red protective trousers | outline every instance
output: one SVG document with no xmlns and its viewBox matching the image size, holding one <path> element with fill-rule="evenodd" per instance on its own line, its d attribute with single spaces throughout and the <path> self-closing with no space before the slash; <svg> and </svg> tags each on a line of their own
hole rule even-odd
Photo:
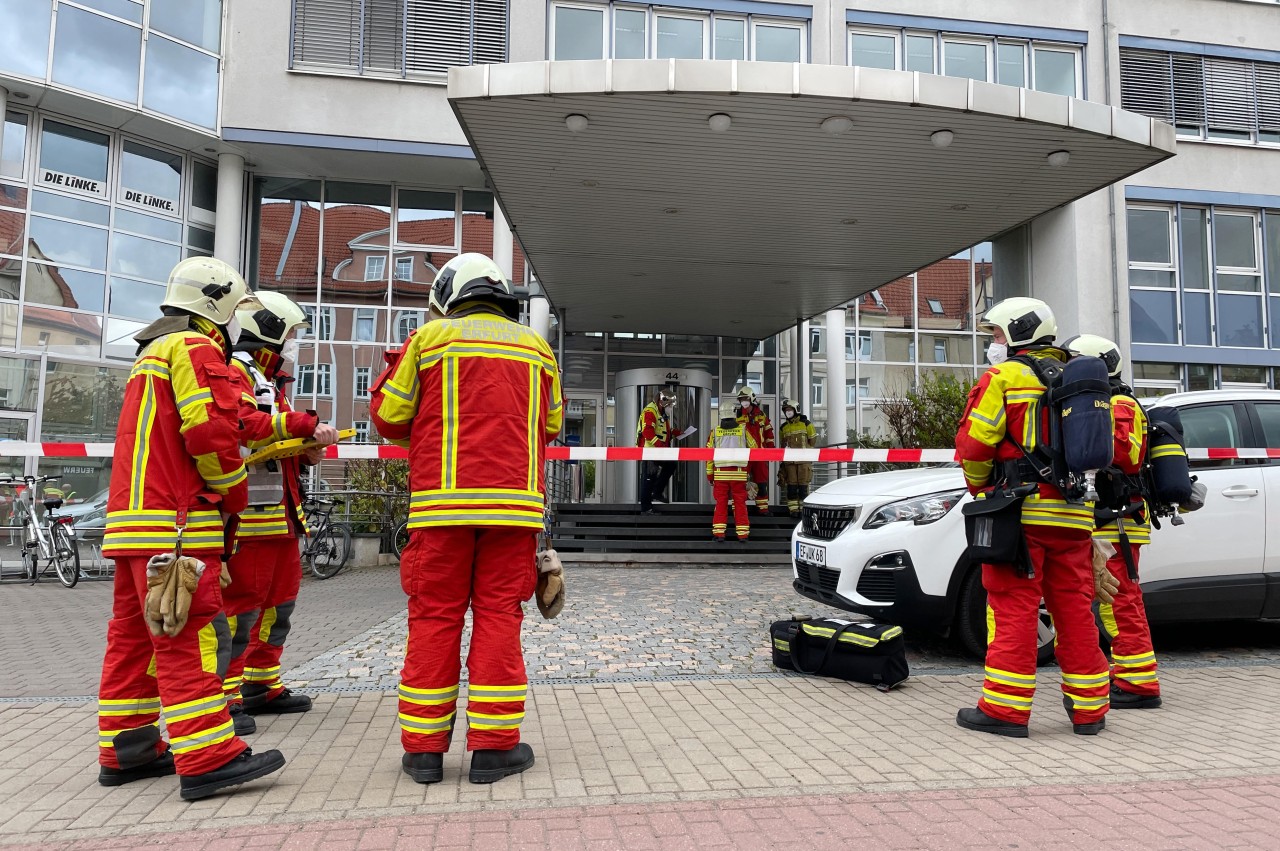
<svg viewBox="0 0 1280 851">
<path fill-rule="evenodd" d="M 1118 582 L 1119 587 L 1111 604 L 1100 602 L 1099 611 L 1102 623 L 1111 640 L 1112 656 L 1111 674 L 1115 685 L 1124 691 L 1145 696 L 1159 696 L 1160 690 L 1157 673 L 1157 664 L 1140 585 L 1129 577 L 1129 571 L 1122 554 L 1118 553 L 1106 562 L 1108 569 Z M 1129 544 L 1135 568 L 1139 563 L 1140 545 Z"/>
<path fill-rule="evenodd" d="M 240 538 L 237 551 L 228 564 L 233 582 L 223 591 L 225 609 L 232 635 L 231 658 L 223 685 L 228 702 L 241 702 L 241 684 L 248 683 L 266 687 L 265 701 L 274 698 L 283 690 L 280 662 L 301 582 L 301 566 L 297 538 L 280 537 Z"/>
<path fill-rule="evenodd" d="M 1045 602 L 1057 632 L 1055 651 L 1061 671 L 1061 690 L 1071 704 L 1073 724 L 1094 723 L 1104 716 L 1109 707 L 1110 671 L 1099 645 L 1098 630 L 1091 610 L 1094 591 L 1089 530 L 1025 524 L 1023 528 L 1035 577 L 1027 577 L 1010 565 L 983 565 L 983 584 L 988 596 L 988 644 L 983 692 L 977 706 L 989 716 L 1020 724 L 1028 724 L 1034 692 L 1037 661 L 1037 633 L 1041 598 Z"/>
<path fill-rule="evenodd" d="M 732 497 L 733 503 L 735 529 L 739 539 L 748 539 L 750 529 L 747 508 L 747 498 L 746 483 L 742 481 L 716 480 L 713 486 L 715 503 L 712 532 L 715 537 L 724 538 L 727 531 L 728 503 Z"/>
<path fill-rule="evenodd" d="M 220 566 L 216 558 L 208 558 L 193 599 L 187 624 L 175 637 L 153 636 L 144 621 L 143 607 L 147 591 L 147 556 L 116 556 L 114 597 L 99 695 L 99 763 L 105 767 L 126 769 L 146 764 L 166 750 L 157 723 L 163 714 L 179 776 L 199 775 L 220 767 L 244 751 L 247 745 L 235 736 L 220 686 L 231 641 L 226 617 L 221 614 L 222 600 L 218 580 Z"/>
<path fill-rule="evenodd" d="M 537 530 L 517 527 L 438 526 L 413 530 L 401 563 L 402 588 L 408 596 L 408 643 L 399 691 L 399 718 L 403 748 L 407 752 L 443 752 L 448 749 L 455 720 L 460 680 L 460 648 L 465 614 L 470 606 L 474 622 L 468 659 L 467 749 L 510 749 L 520 742 L 519 728 L 524 716 L 527 680 L 521 642 L 522 604 L 534 594 L 537 578 L 535 559 Z"/>
</svg>

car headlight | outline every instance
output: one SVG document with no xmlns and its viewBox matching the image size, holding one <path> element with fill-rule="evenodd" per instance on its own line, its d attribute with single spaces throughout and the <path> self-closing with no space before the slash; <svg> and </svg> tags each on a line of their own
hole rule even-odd
<svg viewBox="0 0 1280 851">
<path fill-rule="evenodd" d="M 863 524 L 866 529 L 878 528 L 893 522 L 911 521 L 918 525 L 927 525 L 940 519 L 959 503 L 967 491 L 964 488 L 902 500 L 888 504 L 873 512 Z"/>
</svg>

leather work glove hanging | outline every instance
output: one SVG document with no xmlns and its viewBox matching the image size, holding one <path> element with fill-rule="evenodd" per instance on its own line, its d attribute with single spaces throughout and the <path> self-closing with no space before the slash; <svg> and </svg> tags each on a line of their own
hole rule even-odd
<svg viewBox="0 0 1280 851">
<path fill-rule="evenodd" d="M 1107 562 L 1115 553 L 1114 546 L 1109 542 L 1093 539 L 1092 560 L 1094 577 L 1095 597 L 1103 603 L 1110 604 L 1114 602 L 1114 595 L 1119 589 L 1119 582 L 1110 571 L 1107 566 Z"/>
<path fill-rule="evenodd" d="M 563 608 L 565 600 L 565 585 L 563 577 L 563 567 L 560 559 L 554 548 L 540 551 L 536 557 L 539 574 L 536 588 L 535 597 L 539 610 L 546 619 L 554 619 Z"/>
<path fill-rule="evenodd" d="M 187 623 L 192 599 L 205 566 L 203 562 L 189 557 L 179 557 L 172 553 L 153 556 L 148 563 L 147 572 L 148 591 L 144 606 L 144 617 L 153 635 L 176 636 Z"/>
</svg>

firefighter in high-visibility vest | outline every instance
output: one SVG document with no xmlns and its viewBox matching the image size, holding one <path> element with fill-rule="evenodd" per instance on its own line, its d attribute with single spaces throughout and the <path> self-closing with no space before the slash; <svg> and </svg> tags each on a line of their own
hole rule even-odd
<svg viewBox="0 0 1280 851">
<path fill-rule="evenodd" d="M 1069 353 L 1098 357 L 1106 364 L 1112 383 L 1111 408 L 1114 432 L 1114 475 L 1107 478 L 1115 507 L 1095 506 L 1097 525 L 1093 538 L 1110 542 L 1117 552 L 1107 560 L 1106 568 L 1117 586 L 1110 602 L 1099 600 L 1099 618 L 1110 639 L 1112 656 L 1110 706 L 1117 709 L 1158 708 L 1162 703 L 1155 653 L 1138 576 L 1141 547 L 1150 543 L 1151 527 L 1149 512 L 1137 476 L 1146 462 L 1148 449 L 1146 413 L 1121 378 L 1123 362 L 1118 345 L 1104 337 L 1085 334 L 1068 339 L 1063 346 Z"/>
<path fill-rule="evenodd" d="M 667 447 L 671 445 L 674 429 L 672 418 L 676 404 L 676 394 L 664 387 L 642 411 L 637 424 L 636 445 L 644 448 Z M 678 463 L 673 460 L 646 460 L 641 462 L 643 473 L 640 498 L 641 513 L 652 514 L 658 513 L 653 509 L 653 501 L 670 502 L 664 494 Z"/>
<path fill-rule="evenodd" d="M 246 504 L 247 480 L 239 449 L 239 387 L 227 359 L 238 335 L 235 308 L 252 297 L 240 275 L 223 261 L 198 256 L 180 262 L 171 272 L 162 306 L 164 316 L 137 334 L 139 353 L 127 382 L 115 441 L 103 553 L 116 563 L 114 599 L 99 693 L 99 783 L 110 787 L 143 778 L 179 773 L 182 798 L 201 798 L 280 769 L 285 760 L 277 749 L 254 755 L 235 734 L 221 687 L 231 642 L 220 589 L 220 560 L 228 549 L 227 524 Z M 189 601 L 186 623 L 173 632 L 156 632 L 149 600 L 182 561 L 192 584 L 173 598 L 180 605 Z M 157 722 L 163 715 L 170 743 L 163 742 Z"/>
<path fill-rule="evenodd" d="M 782 406 L 784 421 L 779 431 L 781 445 L 788 449 L 808 449 L 816 447 L 817 439 L 816 431 L 811 421 L 800 411 L 798 403 L 792 399 L 783 399 Z M 784 488 L 790 517 L 798 517 L 812 479 L 812 462 L 782 461 L 779 470 L 779 482 Z"/>
<path fill-rule="evenodd" d="M 1094 735 L 1104 728 L 1110 688 L 1110 671 L 1098 643 L 1098 632 L 1092 615 L 1093 583 L 1091 534 L 1095 523 L 1091 504 L 1068 502 L 1059 488 L 1040 479 L 1025 454 L 1035 452 L 1048 428 L 1046 389 L 1032 367 L 1008 356 L 1065 361 L 1067 353 L 1053 346 L 1057 325 L 1051 309 L 1039 299 L 1016 297 L 998 303 L 988 310 L 978 326 L 994 338 L 987 352 L 991 365 L 970 392 L 955 443 L 970 493 L 984 496 L 999 482 L 1032 490 L 1021 506 L 1021 524 L 1030 570 L 1025 572 L 1010 564 L 983 564 L 981 570 L 988 601 L 988 642 L 984 685 L 977 706 L 959 710 L 956 723 L 968 729 L 1016 737 L 1026 737 L 1035 686 L 1040 601 L 1043 597 L 1057 632 L 1056 654 L 1060 667 L 1064 705 L 1078 735 Z"/>
<path fill-rule="evenodd" d="M 264 291 L 257 294 L 262 306 L 240 309 L 236 316 L 243 330 L 230 362 L 240 385 L 242 453 L 290 438 L 315 438 L 316 444 L 305 456 L 287 457 L 249 467 L 248 506 L 239 518 L 237 550 L 228 563 L 232 582 L 224 591 L 224 606 L 232 636 L 230 664 L 224 681 L 224 690 L 238 736 L 256 732 L 253 715 L 305 712 L 311 708 L 311 699 L 282 686 L 280 662 L 300 587 L 301 569 L 297 536 L 305 531 L 299 483 L 301 462 L 319 463 L 325 446 L 337 442 L 336 428 L 320 422 L 315 411 L 293 411 L 284 392 L 277 385 L 286 365 L 296 361 L 297 339 L 290 339 L 296 330 L 310 327 L 304 310 L 279 292 Z"/>
<path fill-rule="evenodd" d="M 775 435 L 773 426 L 768 415 L 760 404 L 757 395 L 747 385 L 741 385 L 735 392 L 737 407 L 737 420 L 746 428 L 758 448 L 773 448 L 775 444 Z M 751 461 L 748 466 L 748 502 L 754 506 L 762 513 L 768 513 L 769 490 L 769 464 L 765 461 Z"/>
<path fill-rule="evenodd" d="M 459 694 L 461 638 L 465 613 L 471 608 L 474 625 L 468 657 L 467 749 L 472 752 L 469 780 L 487 784 L 531 767 L 534 751 L 519 739 L 528 682 L 520 641 L 522 606 L 536 588 L 535 542 L 544 525 L 546 444 L 562 430 L 563 404 L 558 367 L 550 347 L 540 335 L 516 321 L 520 307 L 502 270 L 486 256 L 467 252 L 444 264 L 432 288 L 447 317 L 416 329 L 371 392 L 371 416 L 380 435 L 410 448 L 410 540 L 401 560 L 401 583 L 409 596 L 408 643 L 398 696 L 404 771 L 421 784 L 441 781 L 443 754 L 450 746 Z"/>
<path fill-rule="evenodd" d="M 735 532 L 738 540 L 745 543 L 749 540 L 750 526 L 747 508 L 747 494 L 748 462 L 741 460 L 724 459 L 706 461 L 706 474 L 708 482 L 712 483 L 715 502 L 712 530 L 713 541 L 722 542 L 726 540 L 729 500 L 733 502 Z M 738 450 L 757 448 L 757 444 L 744 424 L 738 421 L 735 401 L 725 401 L 720 404 L 721 422 L 709 437 L 706 447 L 714 449 Z"/>
</svg>

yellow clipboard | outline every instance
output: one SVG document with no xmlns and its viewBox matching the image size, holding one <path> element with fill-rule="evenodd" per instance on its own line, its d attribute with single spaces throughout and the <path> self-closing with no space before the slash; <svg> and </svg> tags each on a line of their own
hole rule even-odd
<svg viewBox="0 0 1280 851">
<path fill-rule="evenodd" d="M 246 465 L 257 464 L 272 460 L 304 454 L 310 448 L 316 445 L 314 438 L 295 438 L 274 442 L 254 452 L 242 460 Z M 339 430 L 339 440 L 345 440 L 355 437 L 356 433 L 354 428 Z"/>
</svg>

